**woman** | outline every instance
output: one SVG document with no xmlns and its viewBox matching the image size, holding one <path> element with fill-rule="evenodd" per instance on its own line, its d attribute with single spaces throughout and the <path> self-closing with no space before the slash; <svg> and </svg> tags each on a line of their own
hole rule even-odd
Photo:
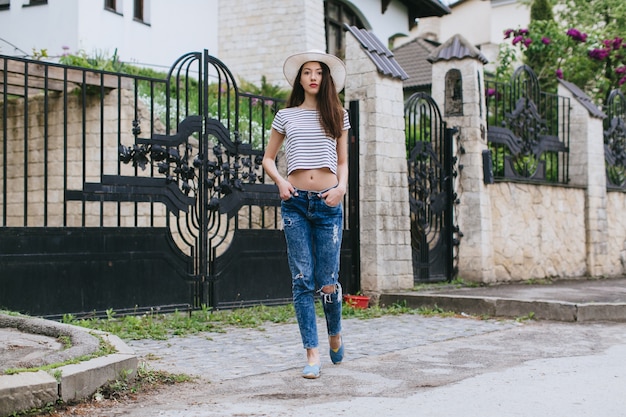
<svg viewBox="0 0 626 417">
<path fill-rule="evenodd" d="M 262 166 L 279 188 L 283 226 L 287 244 L 288 261 L 292 277 L 293 302 L 307 360 L 302 376 L 311 379 L 319 377 L 321 369 L 315 308 L 315 295 L 320 293 L 327 326 L 331 360 L 335 365 L 343 361 L 344 349 L 341 335 L 342 290 L 338 280 L 343 214 L 342 201 L 346 192 L 348 176 L 347 147 L 347 136 L 350 126 L 347 112 L 342 106 L 338 94 L 343 88 L 346 75 L 345 65 L 339 58 L 319 51 L 311 51 L 288 56 L 283 67 L 284 76 L 293 88 L 286 108 L 276 113 Z M 274 160 L 284 141 L 287 166 L 287 179 L 279 174 Z"/>
</svg>

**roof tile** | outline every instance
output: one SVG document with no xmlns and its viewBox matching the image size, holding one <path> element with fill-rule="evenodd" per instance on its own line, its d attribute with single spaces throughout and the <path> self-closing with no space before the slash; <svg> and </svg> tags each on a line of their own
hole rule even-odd
<svg viewBox="0 0 626 417">
<path fill-rule="evenodd" d="M 360 29 L 355 26 L 350 26 L 346 24 L 345 27 L 349 32 L 353 34 L 360 43 L 363 49 L 382 74 L 403 80 L 407 79 L 408 75 L 396 60 L 393 53 L 371 32 L 365 29 Z"/>
<path fill-rule="evenodd" d="M 406 69 L 409 78 L 404 81 L 404 88 L 417 87 L 426 87 L 432 85 L 432 65 L 427 59 L 430 54 L 439 46 L 439 43 L 434 41 L 423 38 L 415 38 L 415 39 L 400 46 L 394 49 L 394 53 L 399 64 Z"/>
</svg>

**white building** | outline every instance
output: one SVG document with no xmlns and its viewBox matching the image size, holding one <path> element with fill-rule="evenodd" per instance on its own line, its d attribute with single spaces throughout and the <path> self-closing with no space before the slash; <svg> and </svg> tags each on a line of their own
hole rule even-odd
<svg viewBox="0 0 626 417">
<path fill-rule="evenodd" d="M 450 12 L 447 6 L 436 0 L 275 0 L 271 2 L 242 0 L 93 0 L 0 0 L 0 54 L 18 56 L 32 56 L 44 50 L 53 58 L 68 52 L 84 51 L 87 55 L 110 57 L 116 53 L 121 61 L 156 67 L 168 68 L 184 53 L 208 49 L 210 54 L 219 58 L 236 74 L 252 82 L 258 82 L 264 74 L 271 83 L 283 83 L 282 76 L 276 69 L 287 54 L 308 49 L 325 49 L 329 52 L 341 55 L 344 22 L 370 30 L 380 39 L 387 40 L 400 33 L 408 35 L 417 18 L 442 15 Z"/>
<path fill-rule="evenodd" d="M 499 50 L 499 45 L 504 42 L 504 30 L 511 28 L 515 29 L 527 27 L 530 21 L 530 6 L 519 0 L 458 0 L 449 4 L 452 13 L 439 17 L 428 17 L 419 19 L 416 27 L 412 29 L 408 38 L 399 38 L 394 47 L 397 47 L 418 37 L 442 43 L 459 33 L 473 45 L 479 48 L 485 57 L 492 63 L 496 61 Z"/>
<path fill-rule="evenodd" d="M 181 54 L 207 48 L 211 51 L 217 50 L 218 12 L 218 0 L 186 0 L 175 2 L 164 0 L 18 0 L 0 0 L 0 55 L 30 56 L 45 49 L 50 57 L 57 57 L 67 52 L 74 53 L 82 50 L 90 56 L 102 56 L 111 57 L 117 50 L 117 56 L 124 62 L 153 65 L 168 68 Z"/>
</svg>

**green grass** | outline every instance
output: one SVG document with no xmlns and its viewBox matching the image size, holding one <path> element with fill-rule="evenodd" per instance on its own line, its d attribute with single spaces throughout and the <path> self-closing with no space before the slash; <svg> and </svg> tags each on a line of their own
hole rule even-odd
<svg viewBox="0 0 626 417">
<path fill-rule="evenodd" d="M 524 284 L 533 285 L 551 285 L 555 282 L 549 278 L 532 278 L 534 279 L 529 279 L 525 281 L 523 281 Z"/>
<path fill-rule="evenodd" d="M 484 284 L 476 282 L 470 281 L 466 281 L 460 278 L 456 278 L 450 281 L 445 281 L 433 283 L 425 283 L 416 285 L 413 287 L 413 291 L 419 291 L 432 290 L 454 288 L 473 288 L 477 287 L 484 286 Z"/>
<path fill-rule="evenodd" d="M 182 336 L 204 332 L 225 332 L 232 327 L 264 329 L 263 325 L 269 323 L 295 323 L 295 312 L 292 304 L 280 306 L 258 306 L 226 310 L 213 310 L 206 308 L 190 312 L 177 312 L 165 314 L 159 313 L 150 313 L 134 316 L 116 316 L 113 311 L 109 311 L 106 318 L 100 318 L 78 319 L 70 315 L 65 315 L 62 322 L 108 332 L 127 340 L 151 339 L 164 340 L 171 337 Z M 391 315 L 410 314 L 451 316 L 455 314 L 439 309 L 414 309 L 400 303 L 385 307 L 371 306 L 366 309 L 354 308 L 344 303 L 343 312 L 343 318 L 371 319 Z M 317 316 L 323 317 L 321 303 L 317 302 L 316 307 Z"/>
<path fill-rule="evenodd" d="M 519 323 L 528 321 L 532 321 L 535 320 L 535 313 L 533 312 L 531 312 L 527 314 L 528 315 L 518 317 L 514 320 Z"/>
<path fill-rule="evenodd" d="M 71 315 L 65 315 L 62 321 L 65 323 L 112 333 L 123 339 L 130 340 L 147 339 L 164 340 L 173 336 L 183 336 L 203 332 L 224 332 L 227 327 L 259 328 L 265 322 L 280 323 L 294 322 L 295 313 L 292 305 L 275 307 L 259 306 L 229 310 L 212 310 L 205 308 L 190 312 L 177 312 L 165 314 L 151 312 L 141 315 L 130 315 L 117 317 L 113 311 L 107 311 L 107 318 L 101 318 L 78 319 Z"/>
<path fill-rule="evenodd" d="M 192 381 L 194 377 L 184 374 L 174 374 L 164 371 L 151 369 L 145 361 L 141 361 L 138 365 L 137 369 L 137 373 L 133 379 L 130 372 L 121 372 L 119 378 L 99 388 L 93 398 L 97 400 L 106 399 L 114 399 L 118 400 L 130 394 L 134 394 L 161 385 L 170 385 Z"/>
</svg>

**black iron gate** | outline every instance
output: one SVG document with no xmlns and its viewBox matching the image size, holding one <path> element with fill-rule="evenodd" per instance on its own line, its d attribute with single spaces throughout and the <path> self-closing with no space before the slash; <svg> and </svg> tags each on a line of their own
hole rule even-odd
<svg viewBox="0 0 626 417">
<path fill-rule="evenodd" d="M 409 197 L 411 221 L 411 243 L 412 247 L 414 280 L 417 283 L 451 280 L 456 276 L 455 249 L 458 244 L 457 236 L 460 232 L 454 224 L 454 209 L 456 197 L 454 185 L 456 158 L 453 153 L 453 137 L 455 130 L 447 127 L 436 104 L 431 97 L 423 93 L 416 93 L 405 102 L 405 122 L 409 183 Z"/>
<path fill-rule="evenodd" d="M 279 199 L 275 186 L 268 183 L 260 165 L 273 116 L 282 104 L 278 99 L 241 92 L 227 66 L 206 51 L 187 54 L 178 59 L 164 79 L 116 74 L 0 56 L 1 165 L 0 170 L 0 308 L 51 317 L 67 314 L 100 314 L 107 310 L 138 312 L 156 308 L 162 311 L 205 306 L 218 308 L 290 302 L 291 282 L 287 264 L 285 241 L 280 225 Z M 346 211 L 340 278 L 346 291 L 358 291 L 358 175 L 352 175 L 345 203 Z M 358 173 L 357 131 L 351 131 L 351 170 Z M 351 105 L 351 119 L 359 117 L 357 105 Z M 28 112 L 36 103 L 37 115 Z"/>
<path fill-rule="evenodd" d="M 626 191 L 626 98 L 620 90 L 612 90 L 608 97 L 605 106 L 607 117 L 604 121 L 604 153 L 606 165 L 607 187 L 610 190 L 615 190 Z"/>
</svg>

